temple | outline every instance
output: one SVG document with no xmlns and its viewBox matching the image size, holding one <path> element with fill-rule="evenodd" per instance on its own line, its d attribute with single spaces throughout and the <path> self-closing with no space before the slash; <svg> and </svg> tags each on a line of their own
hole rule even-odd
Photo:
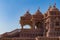
<svg viewBox="0 0 60 40">
<path fill-rule="evenodd" d="M 12 31 L 13 32 L 7 32 L 1 35 L 0 34 L 0 39 L 3 40 L 60 40 L 60 12 L 58 8 L 57 9 L 56 4 L 52 5 L 54 6 L 49 6 L 49 7 L 46 13 L 42 13 L 39 8 L 32 16 L 28 10 L 24 15 L 20 17 L 20 21 L 19 22 L 21 25 L 21 29 L 17 29 Z M 24 27 L 25 25 L 29 25 L 31 27 L 29 29 L 25 29 Z"/>
</svg>

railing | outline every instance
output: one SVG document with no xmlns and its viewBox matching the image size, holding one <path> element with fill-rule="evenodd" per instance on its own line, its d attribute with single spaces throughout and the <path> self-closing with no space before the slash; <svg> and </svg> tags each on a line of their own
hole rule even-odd
<svg viewBox="0 0 60 40">
<path fill-rule="evenodd" d="M 35 40 L 35 38 L 0 38 L 0 40 Z"/>
<path fill-rule="evenodd" d="M 60 40 L 60 38 L 58 37 L 39 37 L 35 38 L 0 38 L 0 40 Z"/>
</svg>

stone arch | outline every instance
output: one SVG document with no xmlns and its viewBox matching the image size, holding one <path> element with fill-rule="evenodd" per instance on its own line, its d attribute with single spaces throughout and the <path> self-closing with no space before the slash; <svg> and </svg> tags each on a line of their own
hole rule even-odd
<svg viewBox="0 0 60 40">
<path fill-rule="evenodd" d="M 27 25 L 29 24 L 25 25 L 22 27 L 25 29 L 31 29 L 31 25 Z"/>
<path fill-rule="evenodd" d="M 21 25 L 21 28 L 24 29 L 32 29 L 32 27 L 33 29 L 32 24 L 25 24 Z"/>
</svg>

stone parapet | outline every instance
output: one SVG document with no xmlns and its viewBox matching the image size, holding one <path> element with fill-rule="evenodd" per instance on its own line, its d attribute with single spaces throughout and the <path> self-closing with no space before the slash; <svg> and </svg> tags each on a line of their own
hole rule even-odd
<svg viewBox="0 0 60 40">
<path fill-rule="evenodd" d="M 34 38 L 0 38 L 0 40 L 60 40 L 60 38 L 58 37 L 38 37 Z"/>
</svg>

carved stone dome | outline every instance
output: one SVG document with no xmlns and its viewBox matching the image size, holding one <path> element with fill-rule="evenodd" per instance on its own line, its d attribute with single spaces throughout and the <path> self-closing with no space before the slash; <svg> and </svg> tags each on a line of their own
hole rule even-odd
<svg viewBox="0 0 60 40">
<path fill-rule="evenodd" d="M 43 15 L 40 11 L 39 8 L 34 15 L 33 13 L 32 20 L 42 20 L 44 16 Z"/>
<path fill-rule="evenodd" d="M 42 15 L 42 14 L 39 9 L 38 9 L 34 15 Z"/>
<path fill-rule="evenodd" d="M 52 11 L 57 11 L 59 10 L 55 7 L 53 7 L 49 10 Z"/>
</svg>

